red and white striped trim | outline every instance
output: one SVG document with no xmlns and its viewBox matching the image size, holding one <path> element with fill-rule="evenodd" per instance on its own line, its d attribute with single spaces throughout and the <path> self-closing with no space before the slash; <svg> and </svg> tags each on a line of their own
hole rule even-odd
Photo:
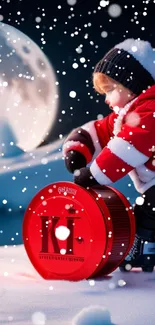
<svg viewBox="0 0 155 325">
<path fill-rule="evenodd" d="M 149 157 L 145 155 L 138 150 L 132 145 L 127 141 L 122 139 L 123 138 L 116 137 L 114 138 L 108 142 L 107 146 L 110 150 L 113 153 L 129 165 L 133 167 L 135 167 L 141 165 L 146 162 L 149 158 Z"/>
<path fill-rule="evenodd" d="M 91 172 L 93 176 L 100 185 L 107 185 L 112 183 L 112 180 L 105 175 L 101 170 L 98 165 L 97 166 L 96 160 L 94 160 L 90 167 L 90 172 Z"/>
<path fill-rule="evenodd" d="M 92 160 L 94 160 L 100 152 L 101 152 L 102 148 L 100 144 L 98 136 L 96 131 L 95 124 L 93 124 L 97 121 L 92 120 L 94 121 L 91 121 L 87 123 L 80 127 L 89 133 L 94 145 L 95 149 L 94 156 L 93 154 Z"/>
<path fill-rule="evenodd" d="M 142 182 L 148 182 L 152 180 L 154 177 L 155 179 L 155 171 L 152 171 L 145 166 L 146 165 L 142 165 L 138 167 L 137 166 L 136 170 L 139 177 Z"/>
<path fill-rule="evenodd" d="M 136 171 L 137 170 L 133 170 L 127 174 L 129 175 L 129 176 L 132 180 L 137 191 L 142 194 L 148 189 L 154 185 L 155 185 L 155 176 L 153 179 L 146 183 L 141 181 Z"/>
<path fill-rule="evenodd" d="M 68 141 L 63 145 L 63 153 L 64 157 L 66 155 L 68 151 L 75 150 L 79 152 L 85 156 L 86 160 L 88 164 L 92 159 L 92 155 L 87 146 L 83 144 L 79 141 L 75 141 L 72 140 Z"/>
</svg>

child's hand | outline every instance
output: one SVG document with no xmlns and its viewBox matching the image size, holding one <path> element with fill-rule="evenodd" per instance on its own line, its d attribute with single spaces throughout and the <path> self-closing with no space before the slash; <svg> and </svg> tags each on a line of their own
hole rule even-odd
<svg viewBox="0 0 155 325">
<path fill-rule="evenodd" d="M 87 162 L 86 164 L 86 159 L 80 152 L 76 151 L 72 151 L 74 150 L 67 152 L 66 156 L 65 157 L 65 165 L 67 169 L 70 173 L 72 173 L 76 170 L 86 166 Z"/>
<path fill-rule="evenodd" d="M 88 188 L 86 187 L 91 187 L 96 185 L 100 185 L 98 183 L 92 175 L 90 171 L 90 168 L 86 167 L 79 169 L 79 174 L 80 175 L 76 176 L 77 173 L 75 173 L 74 178 L 74 183 L 75 183 L 83 187 Z"/>
</svg>

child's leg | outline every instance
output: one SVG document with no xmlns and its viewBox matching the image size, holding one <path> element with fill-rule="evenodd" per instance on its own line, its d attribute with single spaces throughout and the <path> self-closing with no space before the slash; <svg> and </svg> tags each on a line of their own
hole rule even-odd
<svg viewBox="0 0 155 325">
<path fill-rule="evenodd" d="M 145 192 L 143 196 L 144 198 L 144 202 L 142 205 L 138 205 L 136 203 L 134 209 L 136 224 L 136 228 L 138 232 L 138 228 L 142 228 L 151 230 L 155 231 L 155 186 L 153 186 Z"/>
<path fill-rule="evenodd" d="M 144 204 L 140 205 L 135 204 L 134 210 L 136 223 L 136 234 L 133 245 L 125 259 L 120 265 L 120 269 L 123 270 L 124 266 L 128 263 L 132 266 L 141 266 L 143 270 L 148 269 L 153 270 L 153 266 L 155 265 L 155 208 L 155 193 L 155 186 L 153 186 L 144 193 L 145 197 L 144 198 Z"/>
</svg>

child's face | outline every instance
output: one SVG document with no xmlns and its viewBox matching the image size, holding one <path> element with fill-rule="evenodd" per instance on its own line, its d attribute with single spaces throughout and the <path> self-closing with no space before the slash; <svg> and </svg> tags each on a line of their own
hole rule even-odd
<svg viewBox="0 0 155 325">
<path fill-rule="evenodd" d="M 133 94 L 130 90 L 126 88 L 121 84 L 109 77 L 101 73 L 97 73 L 99 72 L 93 74 L 93 82 L 95 90 L 101 94 L 104 94 L 105 96 L 105 101 L 113 111 L 114 108 L 114 110 L 119 111 L 119 108 L 123 108 L 126 104 L 134 98 L 136 97 L 136 94 Z"/>
<path fill-rule="evenodd" d="M 112 110 L 115 108 L 122 108 L 130 101 L 135 97 L 137 96 L 134 94 L 128 89 L 117 83 L 113 84 L 113 83 L 107 86 L 105 90 L 105 103 L 107 103 Z"/>
</svg>

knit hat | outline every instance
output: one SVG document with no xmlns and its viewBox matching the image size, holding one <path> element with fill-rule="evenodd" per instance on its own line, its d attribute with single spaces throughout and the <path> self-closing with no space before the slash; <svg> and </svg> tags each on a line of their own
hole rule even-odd
<svg viewBox="0 0 155 325">
<path fill-rule="evenodd" d="M 105 55 L 97 64 L 95 67 L 94 72 L 101 72 L 115 80 L 120 83 L 125 87 L 129 89 L 134 93 L 138 95 L 144 90 L 151 86 L 155 83 L 155 49 L 152 48 L 151 44 L 147 41 L 136 39 L 128 39 L 116 45 L 109 51 Z"/>
</svg>

